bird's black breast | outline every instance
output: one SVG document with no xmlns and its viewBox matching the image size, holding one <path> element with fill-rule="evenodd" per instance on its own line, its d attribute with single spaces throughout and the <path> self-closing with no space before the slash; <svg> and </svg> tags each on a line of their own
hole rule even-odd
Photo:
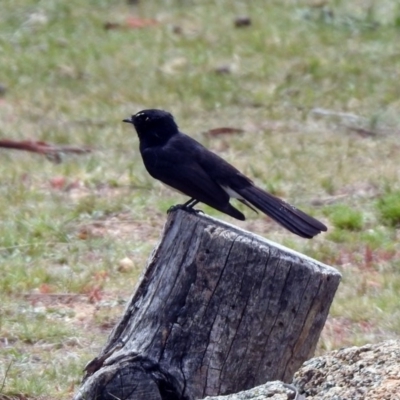
<svg viewBox="0 0 400 400">
<path fill-rule="evenodd" d="M 196 157 L 196 148 L 186 135 L 180 134 L 171 138 L 165 143 L 161 145 L 149 146 L 141 143 L 140 150 L 143 160 L 145 166 L 150 175 L 157 179 L 163 181 L 170 176 L 179 172 L 179 168 L 186 167 L 195 161 Z"/>
</svg>

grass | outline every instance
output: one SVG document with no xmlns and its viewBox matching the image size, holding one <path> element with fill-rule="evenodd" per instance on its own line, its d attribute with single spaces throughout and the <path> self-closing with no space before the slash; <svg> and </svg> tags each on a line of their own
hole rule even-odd
<svg viewBox="0 0 400 400">
<path fill-rule="evenodd" d="M 391 191 L 380 198 L 377 203 L 377 208 L 380 213 L 381 218 L 382 222 L 395 227 L 400 224 L 400 191 L 396 191 L 392 192 Z"/>
<path fill-rule="evenodd" d="M 343 273 L 343 281 L 336 296 L 317 353 L 335 348 L 400 336 L 398 304 L 400 273 L 398 234 L 399 219 L 398 140 L 399 125 L 398 48 L 400 5 L 393 1 L 347 2 L 336 0 L 319 7 L 308 1 L 168 1 L 161 5 L 144 1 L 133 7 L 121 1 L 61 1 L 3 0 L 0 18 L 1 85 L 7 89 L 0 99 L 0 137 L 17 140 L 30 139 L 94 147 L 95 151 L 87 155 L 65 156 L 58 165 L 39 155 L 0 149 L 0 384 L 2 395 L 69 399 L 81 380 L 83 366 L 96 355 L 127 301 L 165 222 L 165 209 L 182 199 L 153 181 L 144 170 L 138 151 L 136 134 L 120 121 L 143 108 L 165 108 L 174 114 L 181 128 L 235 164 L 262 186 L 328 223 L 330 232 L 311 241 L 300 240 L 247 209 L 244 227 L 336 267 Z M 204 135 L 205 130 L 224 126 L 243 129 L 245 133 L 216 137 Z M 132 30 L 127 23 L 130 16 L 158 20 L 158 24 Z M 243 14 L 252 17 L 251 27 L 235 29 L 233 20 Z M 103 29 L 107 22 L 120 24 L 116 29 Z M 208 214 L 229 219 L 216 211 L 205 208 Z"/>
</svg>

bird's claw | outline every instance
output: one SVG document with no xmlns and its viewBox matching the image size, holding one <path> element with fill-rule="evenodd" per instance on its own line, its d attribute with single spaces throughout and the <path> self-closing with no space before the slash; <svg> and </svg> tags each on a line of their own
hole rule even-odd
<svg viewBox="0 0 400 400">
<path fill-rule="evenodd" d="M 167 214 L 178 210 L 182 210 L 188 212 L 188 213 L 197 214 L 201 213 L 204 214 L 204 212 L 203 211 L 199 209 L 195 209 L 191 207 L 187 207 L 186 205 L 182 204 L 172 205 L 167 211 Z"/>
<path fill-rule="evenodd" d="M 167 214 L 171 213 L 172 212 L 176 211 L 180 209 L 183 209 L 184 208 L 183 205 L 179 204 L 175 205 L 174 205 L 168 208 L 170 209 L 167 210 Z"/>
</svg>

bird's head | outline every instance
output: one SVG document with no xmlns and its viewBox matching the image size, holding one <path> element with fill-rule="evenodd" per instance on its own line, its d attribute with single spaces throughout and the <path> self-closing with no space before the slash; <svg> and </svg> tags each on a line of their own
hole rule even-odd
<svg viewBox="0 0 400 400">
<path fill-rule="evenodd" d="M 173 116 L 168 112 L 156 109 L 150 109 L 146 110 L 142 110 L 128 119 L 124 119 L 123 122 L 131 123 L 135 128 L 141 143 L 146 143 L 146 145 L 152 146 L 161 145 L 167 142 L 170 137 L 178 133 L 178 127 L 174 120 Z"/>
</svg>

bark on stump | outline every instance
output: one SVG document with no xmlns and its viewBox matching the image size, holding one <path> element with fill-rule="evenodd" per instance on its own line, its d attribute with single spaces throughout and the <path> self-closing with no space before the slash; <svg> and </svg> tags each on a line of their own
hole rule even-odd
<svg viewBox="0 0 400 400">
<path fill-rule="evenodd" d="M 84 381 L 75 399 L 80 400 L 157 400 L 199 399 L 209 395 L 220 395 L 238 392 L 272 380 L 290 381 L 296 371 L 306 359 L 312 356 L 340 280 L 340 275 L 335 269 L 231 225 L 201 214 L 191 214 L 179 210 L 169 214 L 161 242 L 151 255 L 148 265 L 122 318 L 114 329 L 101 353 L 87 365 Z"/>
</svg>

